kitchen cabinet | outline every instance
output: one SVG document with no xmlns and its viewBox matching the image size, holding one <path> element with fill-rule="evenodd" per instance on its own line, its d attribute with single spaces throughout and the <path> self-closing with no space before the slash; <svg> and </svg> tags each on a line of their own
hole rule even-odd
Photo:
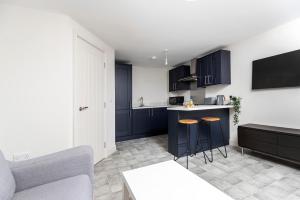
<svg viewBox="0 0 300 200">
<path fill-rule="evenodd" d="M 212 85 L 223 84 L 230 84 L 231 82 L 230 57 L 230 51 L 224 50 L 220 50 L 218 51 L 198 59 L 197 62 L 196 69 L 196 73 L 198 77 L 197 83 L 197 87 L 204 87 Z"/>
<path fill-rule="evenodd" d="M 144 136 L 144 137 L 156 135 L 167 132 L 167 109 L 165 108 L 147 108 L 143 109 L 134 109 L 133 112 L 133 122 L 132 120 L 133 128 L 133 135 L 136 136 Z"/>
<path fill-rule="evenodd" d="M 177 81 L 176 80 L 176 70 L 174 69 L 170 70 L 169 71 L 169 92 L 175 91 L 175 85 Z"/>
<path fill-rule="evenodd" d="M 182 78 L 186 77 L 190 75 L 190 66 L 184 65 L 177 67 L 169 71 L 169 90 L 170 92 L 174 91 L 183 90 L 189 90 L 190 88 L 190 83 L 186 82 L 179 82 L 178 80 Z"/>
<path fill-rule="evenodd" d="M 200 119 L 206 116 L 215 116 L 221 118 L 221 125 L 225 140 L 225 144 L 228 145 L 230 136 L 230 122 L 230 112 L 229 108 L 218 108 L 216 109 L 208 109 L 188 111 L 176 110 L 168 110 L 168 152 L 177 157 L 185 155 L 187 146 L 186 139 L 186 133 L 187 129 L 186 125 L 179 124 L 177 119 Z M 212 148 L 223 147 L 224 143 L 221 132 L 221 129 L 218 123 L 211 123 L 211 126 L 203 124 L 192 126 L 190 126 L 190 132 L 189 136 L 191 152 L 193 153 L 198 152 L 201 150 L 209 150 L 208 140 L 208 136 L 212 137 L 211 138 L 212 143 Z M 197 140 L 200 133 L 200 141 L 203 149 L 196 149 Z"/>
<path fill-rule="evenodd" d="M 154 131 L 158 131 L 158 132 L 162 131 L 166 131 L 167 129 L 168 124 L 167 120 L 168 118 L 167 109 L 165 108 L 153 108 L 151 112 L 151 130 Z"/>
<path fill-rule="evenodd" d="M 116 141 L 119 141 L 126 137 L 130 136 L 132 133 L 132 98 L 132 67 L 131 65 L 123 64 L 116 64 L 115 67 L 115 125 L 116 137 Z"/>
<path fill-rule="evenodd" d="M 132 65 L 116 63 L 115 68 L 115 128 L 116 142 L 121 141 L 138 138 L 152 136 L 165 133 L 167 132 L 167 111 L 166 107 L 162 108 L 150 108 L 132 109 Z"/>
<path fill-rule="evenodd" d="M 133 112 L 133 135 L 144 135 L 151 131 L 151 127 L 151 121 L 150 123 L 151 117 L 151 109 L 134 109 Z"/>
</svg>

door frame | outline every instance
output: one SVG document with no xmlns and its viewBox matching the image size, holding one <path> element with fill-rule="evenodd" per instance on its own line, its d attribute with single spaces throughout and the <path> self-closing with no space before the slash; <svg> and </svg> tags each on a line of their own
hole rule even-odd
<svg viewBox="0 0 300 200">
<path fill-rule="evenodd" d="M 72 113 L 73 118 L 72 121 L 72 145 L 74 148 L 75 144 L 75 114 L 76 110 L 78 109 L 75 104 L 76 92 L 77 89 L 76 84 L 77 79 L 76 81 L 75 71 L 77 67 L 76 62 L 76 55 L 78 38 L 86 42 L 97 49 L 103 53 L 104 57 L 104 71 L 103 69 L 104 75 L 104 83 L 103 81 L 104 87 L 104 93 L 103 95 L 104 99 L 104 103 L 106 106 L 102 105 L 104 106 L 103 111 L 103 128 L 104 132 L 103 139 L 104 144 L 103 145 L 104 152 L 104 157 L 105 159 L 108 155 L 107 141 L 108 136 L 107 129 L 107 117 L 108 119 L 107 112 L 107 56 L 106 52 L 103 47 L 102 47 L 95 42 L 94 43 L 93 39 L 90 39 L 88 35 L 82 34 L 78 33 L 80 32 L 73 31 L 73 68 L 72 72 L 73 82 L 72 81 L 73 89 L 73 97 L 72 102 L 73 100 Z"/>
</svg>

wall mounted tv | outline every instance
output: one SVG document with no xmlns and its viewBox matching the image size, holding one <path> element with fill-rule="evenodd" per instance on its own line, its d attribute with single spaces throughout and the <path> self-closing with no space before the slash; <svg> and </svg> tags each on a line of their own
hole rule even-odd
<svg viewBox="0 0 300 200">
<path fill-rule="evenodd" d="M 278 55 L 257 60 L 253 61 L 252 72 L 252 89 L 280 88 L 283 87 L 293 87 L 300 86 L 300 50 L 294 51 Z"/>
</svg>

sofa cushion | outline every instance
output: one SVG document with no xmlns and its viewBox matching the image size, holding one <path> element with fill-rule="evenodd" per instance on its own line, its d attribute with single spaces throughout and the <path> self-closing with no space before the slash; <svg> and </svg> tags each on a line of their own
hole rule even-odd
<svg viewBox="0 0 300 200">
<path fill-rule="evenodd" d="M 13 200 L 76 200 L 92 200 L 93 198 L 92 189 L 92 185 L 88 176 L 86 175 L 81 175 L 73 177 L 64 179 L 54 182 L 35 187 L 19 192 L 14 195 Z"/>
<path fill-rule="evenodd" d="M 9 167 L 8 163 L 5 159 L 1 151 L 0 152 L 0 191 L 0 199 L 3 200 L 11 200 L 15 192 L 16 185 L 15 182 L 14 178 Z"/>
</svg>

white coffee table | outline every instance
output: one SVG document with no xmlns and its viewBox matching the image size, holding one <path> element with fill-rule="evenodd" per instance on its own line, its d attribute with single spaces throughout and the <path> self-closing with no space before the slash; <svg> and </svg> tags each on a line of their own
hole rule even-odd
<svg viewBox="0 0 300 200">
<path fill-rule="evenodd" d="M 175 200 L 203 200 L 201 199 L 210 200 L 233 200 L 233 199 L 218 189 L 196 175 L 189 171 L 185 168 L 172 160 L 140 168 L 123 172 L 123 176 L 124 186 L 123 190 L 124 200 Z"/>
</svg>

